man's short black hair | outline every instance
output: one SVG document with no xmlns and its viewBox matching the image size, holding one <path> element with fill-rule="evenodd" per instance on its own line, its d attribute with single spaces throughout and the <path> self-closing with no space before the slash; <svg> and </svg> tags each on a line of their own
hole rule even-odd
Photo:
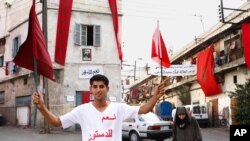
<svg viewBox="0 0 250 141">
<path fill-rule="evenodd" d="M 94 81 L 103 81 L 106 86 L 110 85 L 109 84 L 109 81 L 107 77 L 103 75 L 99 74 L 95 75 L 90 78 L 90 85 L 92 85 Z"/>
</svg>

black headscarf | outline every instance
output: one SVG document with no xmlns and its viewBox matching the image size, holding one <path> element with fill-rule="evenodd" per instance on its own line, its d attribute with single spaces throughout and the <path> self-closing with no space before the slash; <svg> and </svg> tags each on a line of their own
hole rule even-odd
<svg viewBox="0 0 250 141">
<path fill-rule="evenodd" d="M 191 120 L 189 115 L 185 107 L 177 107 L 175 116 L 175 120 L 176 124 L 179 128 L 184 129 L 189 123 L 190 125 L 190 120 Z M 185 114 L 186 115 L 184 119 L 182 121 L 178 116 L 178 114 Z"/>
</svg>

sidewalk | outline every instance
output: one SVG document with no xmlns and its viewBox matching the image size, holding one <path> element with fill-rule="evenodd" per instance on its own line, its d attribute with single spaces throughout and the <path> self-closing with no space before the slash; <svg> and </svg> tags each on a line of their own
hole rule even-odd
<svg viewBox="0 0 250 141">
<path fill-rule="evenodd" d="M 54 131 L 53 130 L 51 134 L 40 134 L 38 129 L 32 130 L 34 129 L 28 128 L 19 127 L 5 126 L 0 126 L 0 141 L 81 141 L 81 134 L 78 130 L 78 132 L 66 131 Z M 202 128 L 201 131 L 202 131 L 203 141 L 229 141 L 229 129 L 227 128 Z M 153 140 L 149 140 L 145 139 L 141 141 L 151 141 Z M 164 141 L 171 141 L 171 139 L 168 139 Z"/>
<path fill-rule="evenodd" d="M 38 129 L 25 128 L 21 127 L 4 126 L 0 126 L 0 140 L 3 141 L 81 141 L 81 133 L 79 132 L 69 132 L 59 131 L 55 131 L 50 134 L 40 134 Z"/>
</svg>

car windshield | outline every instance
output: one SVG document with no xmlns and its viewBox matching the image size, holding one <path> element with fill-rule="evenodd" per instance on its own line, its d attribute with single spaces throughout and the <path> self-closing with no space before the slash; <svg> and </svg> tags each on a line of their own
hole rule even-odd
<svg viewBox="0 0 250 141">
<path fill-rule="evenodd" d="M 160 118 L 156 115 L 153 113 L 146 113 L 148 114 L 144 114 L 139 117 L 139 120 L 142 121 L 160 121 Z"/>
</svg>

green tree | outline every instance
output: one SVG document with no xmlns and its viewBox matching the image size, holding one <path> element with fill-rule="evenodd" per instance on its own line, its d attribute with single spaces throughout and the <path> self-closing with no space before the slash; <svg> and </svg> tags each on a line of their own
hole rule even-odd
<svg viewBox="0 0 250 141">
<path fill-rule="evenodd" d="M 177 96 L 178 96 L 180 101 L 181 101 L 183 105 L 189 105 L 191 103 L 190 88 L 189 86 L 184 85 L 179 87 L 178 88 L 176 91 Z"/>
<path fill-rule="evenodd" d="M 238 102 L 237 101 L 237 106 L 235 108 L 236 111 L 235 118 L 239 123 L 240 124 L 250 124 L 250 79 L 248 79 L 246 83 L 242 85 L 240 84 L 236 84 L 235 92 L 231 92 L 231 95 L 236 98 Z"/>
</svg>

